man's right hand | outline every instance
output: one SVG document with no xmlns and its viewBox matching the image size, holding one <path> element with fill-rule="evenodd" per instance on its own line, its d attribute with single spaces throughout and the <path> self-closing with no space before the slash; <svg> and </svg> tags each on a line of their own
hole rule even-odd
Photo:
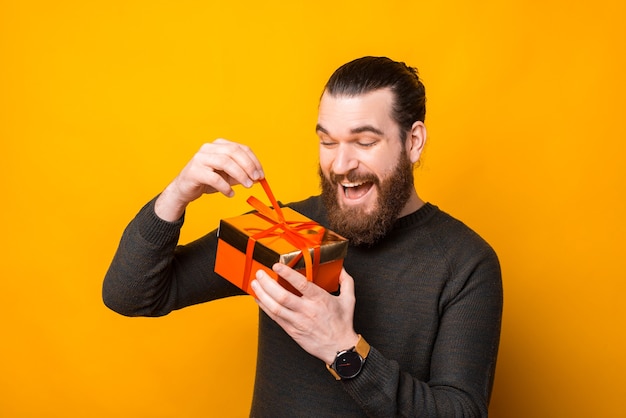
<svg viewBox="0 0 626 418">
<path fill-rule="evenodd" d="M 162 219 L 173 222 L 180 219 L 188 204 L 202 195 L 219 192 L 230 198 L 235 194 L 232 186 L 240 184 L 248 188 L 264 177 L 263 169 L 259 161 L 249 147 L 222 139 L 218 139 L 213 142 L 204 144 L 174 180 L 168 185 L 155 202 L 155 213 Z"/>
</svg>

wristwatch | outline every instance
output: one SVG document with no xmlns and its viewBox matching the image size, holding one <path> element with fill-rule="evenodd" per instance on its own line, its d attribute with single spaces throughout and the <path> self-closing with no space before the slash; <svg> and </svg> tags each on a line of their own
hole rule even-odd
<svg viewBox="0 0 626 418">
<path fill-rule="evenodd" d="M 336 358 L 332 364 L 326 366 L 330 373 L 338 380 L 350 379 L 356 377 L 361 371 L 368 355 L 371 347 L 359 333 L 356 345 L 349 349 L 337 352 Z"/>
</svg>

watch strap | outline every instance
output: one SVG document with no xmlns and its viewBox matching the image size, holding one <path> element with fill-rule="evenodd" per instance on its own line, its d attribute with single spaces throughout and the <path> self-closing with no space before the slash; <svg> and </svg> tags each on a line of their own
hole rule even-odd
<svg viewBox="0 0 626 418">
<path fill-rule="evenodd" d="M 364 338 L 359 334 L 358 335 L 358 340 L 356 345 L 354 349 L 363 359 L 364 360 L 366 359 L 369 353 L 371 347 L 370 346 Z"/>
</svg>

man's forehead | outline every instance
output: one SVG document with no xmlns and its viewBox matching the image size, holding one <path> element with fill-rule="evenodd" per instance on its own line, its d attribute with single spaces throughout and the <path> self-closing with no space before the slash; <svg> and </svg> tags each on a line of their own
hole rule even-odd
<svg viewBox="0 0 626 418">
<path fill-rule="evenodd" d="M 389 129 L 389 125 L 393 122 L 391 115 L 393 94 L 386 88 L 355 96 L 335 95 L 325 92 L 321 98 L 316 129 L 318 132 L 327 133 L 334 130 L 350 131 L 352 133 L 366 132 L 367 131 L 380 134 Z"/>
</svg>

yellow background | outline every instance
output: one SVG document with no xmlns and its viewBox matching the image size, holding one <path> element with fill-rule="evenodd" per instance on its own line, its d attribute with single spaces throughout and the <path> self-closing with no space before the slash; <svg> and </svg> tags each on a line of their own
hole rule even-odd
<svg viewBox="0 0 626 418">
<path fill-rule="evenodd" d="M 203 142 L 222 136 L 250 145 L 259 156 L 277 196 L 285 202 L 317 193 L 316 106 L 324 81 L 337 66 L 360 55 L 387 55 L 418 67 L 427 87 L 429 142 L 416 182 L 421 196 L 468 223 L 494 246 L 502 259 L 505 290 L 504 328 L 490 415 L 497 417 L 626 417 L 625 259 L 626 95 L 626 7 L 623 1 L 350 1 L 285 2 L 137 1 L 0 1 L 0 182 L 2 234 L 0 276 L 0 417 L 176 417 L 245 416 L 250 403 L 256 347 L 256 306 L 250 298 L 237 298 L 189 308 L 158 319 L 126 319 L 107 310 L 100 301 L 101 282 L 125 225 L 145 202 L 160 192 Z M 181 241 L 188 241 L 217 226 L 218 219 L 245 211 L 248 192 L 240 188 L 235 198 L 207 197 L 190 207 Z"/>
</svg>

